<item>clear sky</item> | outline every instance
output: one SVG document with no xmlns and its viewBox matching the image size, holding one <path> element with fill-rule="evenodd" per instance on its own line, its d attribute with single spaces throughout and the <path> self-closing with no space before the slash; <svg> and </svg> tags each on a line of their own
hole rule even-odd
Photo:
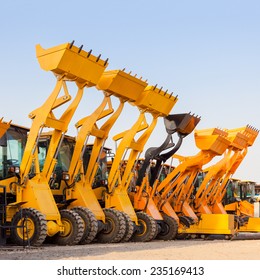
<svg viewBox="0 0 260 280">
<path fill-rule="evenodd" d="M 215 1 L 198 0 L 124 1 L 99 1 L 66 1 L 52 1 L 14 0 L 12 1 L 2 1 L 0 11 L 0 35 L 1 39 L 0 50 L 0 77 L 1 115 L 7 121 L 11 120 L 21 125 L 30 126 L 29 113 L 42 104 L 54 87 L 55 81 L 54 76 L 40 68 L 35 54 L 35 45 L 39 43 L 46 48 L 74 40 L 77 46 L 83 45 L 85 50 L 93 49 L 93 54 L 97 55 L 101 53 L 104 59 L 109 58 L 109 69 L 126 69 L 148 80 L 148 84 L 162 86 L 180 97 L 172 113 L 192 112 L 202 117 L 197 129 L 216 127 L 225 128 L 235 128 L 249 124 L 260 129 L 260 78 L 260 1 L 221 0 Z M 244 180 L 254 180 L 260 182 L 260 138 L 249 150 L 248 154 L 234 176 Z M 96 90 L 90 90 L 90 94 L 86 96 L 75 117 L 80 118 L 90 113 L 101 96 Z M 131 126 L 137 115 L 136 108 L 127 105 L 123 115 L 114 128 L 114 133 Z M 160 145 L 164 139 L 165 130 L 161 119 L 147 145 Z M 186 139 L 179 153 L 185 155 L 193 155 L 198 152 L 192 134 Z M 71 134 L 76 133 L 72 124 Z"/>
</svg>

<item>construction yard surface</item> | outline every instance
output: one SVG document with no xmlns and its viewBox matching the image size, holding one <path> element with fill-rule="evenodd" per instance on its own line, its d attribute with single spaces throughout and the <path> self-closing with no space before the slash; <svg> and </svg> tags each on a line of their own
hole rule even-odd
<svg viewBox="0 0 260 280">
<path fill-rule="evenodd" d="M 0 248 L 0 260 L 260 260 L 260 239 L 249 238 L 246 240 L 203 240 L 199 239 L 189 240 L 160 241 L 156 240 L 151 242 L 143 243 L 136 243 L 132 242 L 112 244 L 99 244 L 95 243 L 87 245 L 67 246 L 61 246 L 45 245 L 39 248 L 33 247 L 28 248 L 7 246 Z"/>
</svg>

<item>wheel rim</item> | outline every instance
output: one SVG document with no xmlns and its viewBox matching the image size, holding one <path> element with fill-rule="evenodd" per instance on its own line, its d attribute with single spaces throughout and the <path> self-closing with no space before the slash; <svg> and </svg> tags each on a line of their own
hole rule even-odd
<svg viewBox="0 0 260 280">
<path fill-rule="evenodd" d="M 17 228 L 17 235 L 22 239 L 27 240 L 32 238 L 35 232 L 35 226 L 33 220 L 29 218 L 24 218 L 20 220 L 17 225 L 18 225 L 19 228 Z"/>
<path fill-rule="evenodd" d="M 109 233 L 112 232 L 115 227 L 115 224 L 113 220 L 109 218 L 107 218 L 106 223 L 106 229 L 104 231 L 105 233 Z"/>
<path fill-rule="evenodd" d="M 160 234 L 163 236 L 168 234 L 170 230 L 170 226 L 165 222 L 164 221 L 162 228 L 161 226 L 161 230 Z"/>
<path fill-rule="evenodd" d="M 137 235 L 138 236 L 142 236 L 146 233 L 147 229 L 147 225 L 143 220 L 139 219 L 139 229 L 140 229 Z"/>
<path fill-rule="evenodd" d="M 70 220 L 66 219 L 62 219 L 62 223 L 64 227 L 64 232 L 60 233 L 60 235 L 64 237 L 65 236 L 71 235 L 70 234 L 72 230 L 72 225 Z"/>
</svg>

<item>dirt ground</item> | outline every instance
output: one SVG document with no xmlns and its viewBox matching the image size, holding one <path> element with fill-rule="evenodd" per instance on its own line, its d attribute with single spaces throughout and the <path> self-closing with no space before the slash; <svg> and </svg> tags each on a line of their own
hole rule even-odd
<svg viewBox="0 0 260 280">
<path fill-rule="evenodd" d="M 189 240 L 160 241 L 156 240 L 148 243 L 133 243 L 135 242 L 112 244 L 97 244 L 95 243 L 87 245 L 69 246 L 63 246 L 45 245 L 39 248 L 32 247 L 28 248 L 10 246 L 0 247 L 0 260 L 260 260 L 260 237 L 246 236 L 247 240 L 239 240 L 246 237 L 240 237 L 236 240 L 213 239 L 209 240 L 196 239 Z"/>
</svg>

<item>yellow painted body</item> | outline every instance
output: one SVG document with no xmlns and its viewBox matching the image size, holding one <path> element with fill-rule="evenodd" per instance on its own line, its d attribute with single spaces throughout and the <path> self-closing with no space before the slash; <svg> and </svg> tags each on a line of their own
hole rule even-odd
<svg viewBox="0 0 260 280">
<path fill-rule="evenodd" d="M 93 190 L 90 186 L 86 184 L 86 185 L 79 181 L 80 182 L 76 182 L 74 187 L 73 188 L 66 191 L 66 199 L 71 199 L 75 198 L 76 200 L 72 202 L 69 206 L 69 208 L 73 208 L 75 206 L 79 206 L 86 207 L 91 210 L 94 215 L 95 215 L 96 219 L 105 222 L 105 217 L 104 213 L 97 200 L 97 198 Z"/>
<path fill-rule="evenodd" d="M 128 194 L 126 189 L 120 188 L 115 188 L 112 194 L 105 193 L 105 204 L 106 208 L 114 208 L 118 210 L 128 214 L 131 220 L 137 224 L 138 224 L 138 220 L 134 209 L 131 202 Z"/>
<path fill-rule="evenodd" d="M 96 84 L 106 67 L 105 62 L 91 55 L 86 59 L 87 53 L 69 44 L 65 44 L 45 50 L 39 45 L 36 46 L 36 52 L 39 63 L 44 70 L 51 71 L 56 75 L 57 79 L 56 85 L 53 91 L 43 104 L 42 106 L 30 113 L 29 117 L 32 119 L 32 123 L 20 167 L 20 182 L 17 188 L 17 202 L 27 202 L 21 207 L 32 207 L 44 214 L 47 220 L 48 232 L 50 236 L 58 232 L 63 232 L 64 229 L 59 212 L 48 183 L 54 169 L 56 162 L 55 156 L 63 135 L 67 130 L 70 122 L 81 100 L 85 86 L 92 86 Z M 51 139 L 47 155 L 44 164 L 43 169 L 40 171 L 37 149 L 37 143 L 42 131 L 46 127 L 52 129 L 51 134 Z M 68 82 L 75 82 L 78 88 L 76 96 L 73 100 L 68 90 L 67 85 Z M 54 113 L 55 109 L 59 108 L 70 100 L 72 100 L 67 108 L 62 110 L 61 117 L 57 118 Z M 28 176 L 32 167 L 35 169 L 35 175 L 31 180 Z"/>
<path fill-rule="evenodd" d="M 179 229 L 179 233 L 196 234 L 210 234 L 215 235 L 213 234 L 229 235 L 233 236 L 236 232 L 234 222 L 234 217 L 233 215 L 223 214 L 202 214 L 199 221 L 195 224 L 190 226 L 190 228 L 184 228 L 180 227 Z"/>
<path fill-rule="evenodd" d="M 248 221 L 245 225 L 241 226 L 240 225 L 239 232 L 252 232 L 259 233 L 260 231 L 260 218 L 258 217 L 249 217 Z"/>
</svg>

